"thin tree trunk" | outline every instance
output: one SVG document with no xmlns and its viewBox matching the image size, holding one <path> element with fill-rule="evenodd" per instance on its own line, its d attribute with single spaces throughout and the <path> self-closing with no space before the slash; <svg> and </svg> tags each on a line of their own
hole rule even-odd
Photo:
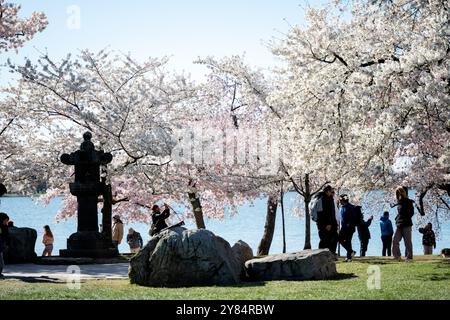
<svg viewBox="0 0 450 320">
<path fill-rule="evenodd" d="M 310 215 L 309 204 L 311 200 L 311 192 L 310 185 L 309 174 L 305 174 L 305 190 L 304 194 L 305 212 L 305 241 L 304 250 L 311 249 L 311 220 Z"/>
<path fill-rule="evenodd" d="M 282 224 L 283 242 L 283 253 L 286 253 L 286 238 L 285 227 L 285 223 L 284 204 L 284 196 L 283 183 L 281 182 L 280 201 L 281 212 L 282 218 Z"/>
<path fill-rule="evenodd" d="M 267 209 L 266 222 L 264 228 L 264 233 L 259 245 L 257 255 L 261 256 L 262 255 L 268 255 L 273 238 L 275 226 L 276 212 L 278 203 L 278 199 L 275 197 L 269 196 L 267 204 Z"/>
<path fill-rule="evenodd" d="M 200 199 L 196 190 L 195 185 L 195 184 L 192 179 L 190 180 L 189 181 L 189 187 L 188 196 L 192 207 L 195 220 L 197 228 L 200 229 L 206 229 L 206 228 L 203 216 L 203 212 Z"/>
</svg>

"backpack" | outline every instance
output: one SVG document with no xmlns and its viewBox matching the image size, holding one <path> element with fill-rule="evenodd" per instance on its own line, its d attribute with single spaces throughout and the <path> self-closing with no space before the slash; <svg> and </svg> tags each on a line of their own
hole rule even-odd
<svg viewBox="0 0 450 320">
<path fill-rule="evenodd" d="M 315 222 L 317 222 L 318 216 L 318 212 L 319 212 L 323 211 L 322 202 L 322 197 L 319 193 L 318 195 L 314 196 L 311 200 L 308 207 L 309 207 L 311 219 Z"/>
</svg>

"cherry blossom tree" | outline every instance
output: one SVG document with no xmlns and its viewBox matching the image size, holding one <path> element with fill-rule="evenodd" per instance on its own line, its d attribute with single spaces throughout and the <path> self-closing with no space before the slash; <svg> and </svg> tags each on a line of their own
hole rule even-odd
<svg viewBox="0 0 450 320">
<path fill-rule="evenodd" d="M 19 17 L 19 13 L 21 6 L 16 4 L 10 3 L 4 0 L 0 0 L 0 53 L 12 49 L 17 51 L 21 47 L 23 46 L 25 42 L 31 40 L 37 32 L 41 32 L 45 29 L 48 23 L 45 14 L 41 12 L 34 12 L 30 17 L 23 19 Z"/>
<path fill-rule="evenodd" d="M 273 52 L 287 63 L 279 71 L 279 91 L 272 97 L 280 103 L 293 108 L 293 121 L 304 125 L 304 136 L 314 135 L 319 139 L 328 141 L 322 145 L 331 151 L 328 157 L 326 150 L 319 150 L 312 145 L 307 149 L 300 148 L 297 150 L 316 150 L 323 154 L 322 159 L 331 164 L 330 169 L 336 170 L 336 159 L 345 170 L 339 170 L 343 188 L 366 191 L 392 188 L 396 185 L 408 185 L 418 190 L 420 204 L 424 210 L 424 197 L 436 208 L 445 208 L 448 213 L 448 199 L 443 192 L 448 193 L 449 173 L 448 154 L 449 131 L 448 127 L 449 111 L 449 10 L 447 2 L 437 1 L 335 1 L 336 8 L 341 11 L 326 9 L 310 9 L 307 14 L 307 27 L 294 26 L 282 42 L 274 45 Z M 351 13 L 342 16 L 336 12 Z M 314 142 L 313 136 L 308 136 L 308 140 Z"/>
</svg>

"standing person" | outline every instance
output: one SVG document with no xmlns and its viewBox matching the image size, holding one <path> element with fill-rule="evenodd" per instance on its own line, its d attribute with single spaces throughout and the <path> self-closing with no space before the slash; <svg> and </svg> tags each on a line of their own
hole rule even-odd
<svg viewBox="0 0 450 320">
<path fill-rule="evenodd" d="M 400 186 L 395 190 L 397 203 L 393 206 L 396 206 L 398 213 L 395 219 L 396 225 L 396 230 L 394 234 L 392 247 L 393 255 L 395 260 L 401 261 L 400 242 L 404 238 L 405 248 L 405 256 L 407 261 L 411 261 L 413 258 L 412 231 L 412 218 L 414 214 L 414 210 L 413 201 L 408 198 L 407 192 L 404 188 Z"/>
<path fill-rule="evenodd" d="M 8 223 L 9 219 L 8 215 L 4 213 L 0 213 L 0 278 L 2 278 L 5 276 L 1 273 L 3 272 L 4 264 L 3 253 L 6 249 L 9 244 L 9 238 Z"/>
<path fill-rule="evenodd" d="M 118 247 L 122 241 L 124 232 L 123 222 L 121 220 L 119 215 L 114 215 L 113 217 L 112 236 L 112 242 L 116 249 L 117 248 L 118 250 Z"/>
<path fill-rule="evenodd" d="M 361 257 L 365 257 L 369 242 L 371 236 L 369 228 L 373 220 L 373 216 L 372 216 L 366 221 L 365 222 L 363 217 L 362 219 L 358 225 L 358 234 L 360 242 L 360 255 Z"/>
<path fill-rule="evenodd" d="M 336 203 L 334 197 L 335 192 L 333 188 L 328 185 L 323 190 L 319 195 L 321 202 L 321 207 L 317 214 L 317 224 L 320 241 L 319 244 L 319 249 L 328 248 L 332 253 L 336 255 L 336 252 L 338 240 L 338 225 L 336 217 Z"/>
<path fill-rule="evenodd" d="M 152 225 L 149 233 L 151 237 L 157 234 L 163 229 L 168 227 L 167 223 L 165 221 L 170 215 L 170 209 L 168 205 L 164 203 L 164 209 L 162 213 L 161 210 L 159 206 L 155 204 L 152 208 Z"/>
<path fill-rule="evenodd" d="M 383 246 L 382 251 L 382 256 L 391 256 L 392 238 L 394 233 L 392 223 L 390 219 L 389 218 L 389 212 L 385 211 L 380 219 L 381 238 Z"/>
<path fill-rule="evenodd" d="M 53 249 L 54 237 L 50 228 L 48 225 L 45 225 L 44 228 L 44 233 L 42 243 L 43 243 L 45 247 L 43 253 L 42 252 L 42 257 L 49 256 L 49 258 L 52 254 Z"/>
<path fill-rule="evenodd" d="M 131 253 L 138 253 L 143 246 L 143 241 L 141 236 L 139 232 L 136 232 L 133 228 L 129 228 L 128 234 L 127 237 L 127 242 L 129 245 Z"/>
<path fill-rule="evenodd" d="M 341 227 L 339 233 L 339 243 L 346 249 L 347 253 L 346 259 L 343 261 L 347 262 L 351 262 L 353 257 L 356 253 L 352 248 L 352 238 L 355 231 L 355 209 L 354 205 L 350 203 L 347 195 L 341 195 L 339 201 L 341 207 L 340 211 L 341 215 Z"/>
<path fill-rule="evenodd" d="M 424 249 L 424 255 L 432 255 L 433 253 L 433 247 L 435 250 L 436 246 L 436 239 L 434 231 L 432 229 L 432 223 L 428 223 L 424 228 L 419 228 L 419 232 L 423 234 L 422 242 Z"/>
</svg>

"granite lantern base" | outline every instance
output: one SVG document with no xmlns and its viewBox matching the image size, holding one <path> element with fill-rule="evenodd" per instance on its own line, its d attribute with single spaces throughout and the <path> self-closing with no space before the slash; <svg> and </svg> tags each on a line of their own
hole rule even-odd
<svg viewBox="0 0 450 320">
<path fill-rule="evenodd" d="M 72 234 L 67 241 L 67 249 L 60 250 L 60 257 L 70 257 L 77 258 L 81 257 L 98 258 L 109 258 L 116 257 L 119 253 L 117 249 L 111 246 L 111 241 L 105 238 L 101 233 L 94 231 L 83 231 Z"/>
</svg>

